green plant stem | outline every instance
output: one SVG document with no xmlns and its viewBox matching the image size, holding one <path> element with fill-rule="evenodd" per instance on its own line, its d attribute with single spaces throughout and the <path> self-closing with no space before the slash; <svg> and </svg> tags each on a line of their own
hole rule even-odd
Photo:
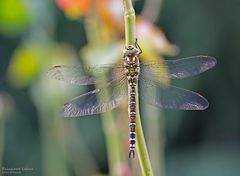
<svg viewBox="0 0 240 176">
<path fill-rule="evenodd" d="M 126 46 L 131 45 L 133 45 L 135 41 L 135 12 L 133 7 L 132 2 L 131 0 L 123 0 L 124 10 L 124 14 L 125 30 L 125 42 Z"/>
<path fill-rule="evenodd" d="M 142 171 L 142 175 L 147 176 L 152 176 L 153 174 L 149 157 L 147 149 L 146 144 L 144 137 L 142 128 L 140 115 L 139 111 L 138 86 L 136 86 L 136 135 L 137 141 L 136 145 L 137 151 L 138 156 L 140 165 Z M 124 9 L 125 31 L 125 40 L 126 46 L 130 45 L 134 45 L 135 39 L 135 13 L 131 0 L 123 0 Z"/>
</svg>

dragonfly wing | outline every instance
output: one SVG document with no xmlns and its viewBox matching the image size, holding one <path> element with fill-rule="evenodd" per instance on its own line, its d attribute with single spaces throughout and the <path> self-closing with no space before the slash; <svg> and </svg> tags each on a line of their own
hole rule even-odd
<svg viewBox="0 0 240 176">
<path fill-rule="evenodd" d="M 176 60 L 167 60 L 166 63 L 169 70 L 169 73 L 173 79 L 183 78 L 190 77 L 196 75 L 197 75 L 210 69 L 215 66 L 217 62 L 215 58 L 210 56 L 192 56 L 194 57 L 189 57 Z"/>
<path fill-rule="evenodd" d="M 168 77 L 172 79 L 176 79 L 185 78 L 200 74 L 201 73 L 206 71 L 215 66 L 217 62 L 215 58 L 210 56 L 192 56 L 194 57 L 190 57 L 174 60 L 167 60 L 144 63 L 141 64 L 141 70 L 144 75 L 153 75 L 156 77 Z"/>
<path fill-rule="evenodd" d="M 113 69 L 119 74 L 117 75 L 122 75 L 124 74 L 124 70 L 122 66 L 120 65 L 104 65 L 91 67 L 73 66 L 61 65 L 57 65 L 59 66 L 55 66 L 48 70 L 48 74 L 49 76 L 58 80 L 64 81 L 64 82 L 73 84 L 82 85 L 88 85 L 95 84 L 100 82 L 102 81 L 86 73 L 92 73 L 93 75 L 97 75 L 101 74 L 106 73 L 112 69 Z"/>
<path fill-rule="evenodd" d="M 111 110 L 117 107 L 126 96 L 127 94 L 127 84 L 126 79 L 127 78 L 123 77 L 120 79 L 114 80 L 108 83 L 109 84 L 105 87 L 88 92 L 77 97 L 66 103 L 63 108 L 62 115 L 65 117 L 73 117 L 89 115 L 101 113 Z"/>
<path fill-rule="evenodd" d="M 176 87 L 168 85 L 161 84 L 157 82 L 150 80 L 145 79 L 143 75 L 140 75 L 139 80 L 139 82 L 140 98 L 144 99 L 147 103 L 161 108 L 170 109 L 192 110 L 203 110 L 207 108 L 208 106 L 208 102 L 204 97 L 197 93 L 191 91 Z"/>
</svg>

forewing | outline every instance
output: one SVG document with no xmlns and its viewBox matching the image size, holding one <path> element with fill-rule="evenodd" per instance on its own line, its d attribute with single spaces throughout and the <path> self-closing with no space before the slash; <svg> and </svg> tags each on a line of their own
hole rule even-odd
<svg viewBox="0 0 240 176">
<path fill-rule="evenodd" d="M 88 92 L 77 97 L 66 103 L 63 108 L 62 115 L 65 117 L 75 117 L 89 115 L 101 113 L 111 110 L 117 107 L 126 96 L 127 94 L 127 84 L 126 78 L 123 76 L 120 78 L 112 81 L 108 83 L 105 87 Z"/>
<path fill-rule="evenodd" d="M 73 84 L 82 85 L 89 85 L 98 83 L 102 81 L 101 78 L 98 78 L 94 77 L 97 75 L 102 75 L 100 74 L 106 73 L 113 69 L 119 75 L 123 75 L 124 73 L 124 71 L 123 66 L 119 65 L 104 65 L 91 67 L 73 66 L 61 65 L 57 65 L 59 66 L 55 66 L 48 70 L 48 74 L 49 76 L 58 80 L 64 81 L 64 82 Z M 91 73 L 91 75 L 89 74 L 87 73 Z M 92 75 L 95 75 L 95 76 L 92 76 Z"/>
<path fill-rule="evenodd" d="M 143 75 L 140 75 L 139 80 L 139 82 L 140 98 L 144 99 L 147 103 L 161 108 L 170 109 L 192 110 L 203 110 L 207 108 L 208 106 L 208 102 L 204 97 L 197 93 L 191 91 L 176 87 L 168 85 L 164 85 L 154 81 L 145 79 Z"/>
<path fill-rule="evenodd" d="M 156 62 L 142 63 L 140 65 L 142 73 L 145 75 L 152 75 L 156 77 L 168 77 L 172 79 L 176 79 L 185 78 L 197 75 L 208 70 L 216 65 L 217 62 L 215 58 L 210 56 L 192 56 L 194 57 L 189 57 L 175 60 L 155 61 Z M 158 81 L 161 82 L 161 80 Z"/>
</svg>

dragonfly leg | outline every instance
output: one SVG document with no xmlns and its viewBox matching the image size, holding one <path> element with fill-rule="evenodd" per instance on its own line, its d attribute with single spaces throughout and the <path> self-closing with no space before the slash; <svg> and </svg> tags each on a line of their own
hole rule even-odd
<svg viewBox="0 0 240 176">
<path fill-rule="evenodd" d="M 135 43 L 135 47 L 139 49 L 140 53 L 138 54 L 142 54 L 143 52 L 141 48 L 138 44 L 137 41 L 138 39 L 136 37 Z"/>
</svg>

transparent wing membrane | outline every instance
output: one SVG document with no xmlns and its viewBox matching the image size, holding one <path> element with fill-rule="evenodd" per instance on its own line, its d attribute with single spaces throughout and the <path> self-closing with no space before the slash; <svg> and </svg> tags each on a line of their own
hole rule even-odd
<svg viewBox="0 0 240 176">
<path fill-rule="evenodd" d="M 163 61 L 142 63 L 140 64 L 139 87 L 139 91 L 140 98 L 144 99 L 147 103 L 163 108 L 170 109 L 193 110 L 205 110 L 208 106 L 208 102 L 204 97 L 197 93 L 187 90 L 169 85 L 169 79 L 178 79 L 193 76 L 201 73 L 215 66 L 216 64 L 216 59 L 209 56 L 196 56 L 175 60 L 169 60 Z M 71 100 L 64 105 L 62 113 L 64 117 L 73 117 L 89 115 L 105 112 L 116 108 L 127 95 L 128 91 L 127 86 L 127 79 L 125 74 L 124 65 L 104 65 L 91 67 L 69 66 L 60 65 L 52 68 L 48 71 L 48 75 L 56 79 L 69 83 L 80 85 L 85 85 L 96 84 L 100 85 L 105 82 L 108 82 L 107 85 L 102 86 L 102 88 L 91 91 L 81 95 Z M 110 72 L 109 79 L 101 79 L 102 74 Z M 101 77 L 97 78 L 86 73 L 99 76 Z"/>
<path fill-rule="evenodd" d="M 150 75 L 149 78 L 153 75 L 161 79 L 161 78 L 168 77 L 172 79 L 176 79 L 185 78 L 200 74 L 201 73 L 206 71 L 215 66 L 217 62 L 215 58 L 208 56 L 192 56 L 194 57 L 189 57 L 175 60 L 171 60 L 159 61 L 155 62 L 143 63 L 140 65 L 141 69 L 141 73 L 144 75 Z"/>
<path fill-rule="evenodd" d="M 55 66 L 49 70 L 48 69 L 48 74 L 49 76 L 58 80 L 64 81 L 64 82 L 73 84 L 82 85 L 89 85 L 99 83 L 102 81 L 101 78 L 97 78 L 88 74 L 88 73 L 99 76 L 102 74 L 106 73 L 109 71 L 114 70 L 115 74 L 119 75 L 117 76 L 121 76 L 124 74 L 124 70 L 123 66 L 119 65 L 105 65 L 90 67 L 73 66 L 59 65 L 60 66 Z"/>
<path fill-rule="evenodd" d="M 146 79 L 142 74 L 140 74 L 139 81 L 140 98 L 143 99 L 149 104 L 160 107 L 160 108 L 171 109 L 192 110 L 203 110 L 207 108 L 208 106 L 208 102 L 204 97 L 197 93 L 191 91 L 176 87 L 168 85 L 163 85 L 154 81 Z"/>
<path fill-rule="evenodd" d="M 122 78 L 116 79 L 108 83 L 105 87 L 88 92 L 77 97 L 66 103 L 63 108 L 62 115 L 65 117 L 73 117 L 89 115 L 101 113 L 111 110 L 117 107 L 121 102 L 127 95 L 127 81 L 125 77 L 120 77 Z"/>
</svg>

